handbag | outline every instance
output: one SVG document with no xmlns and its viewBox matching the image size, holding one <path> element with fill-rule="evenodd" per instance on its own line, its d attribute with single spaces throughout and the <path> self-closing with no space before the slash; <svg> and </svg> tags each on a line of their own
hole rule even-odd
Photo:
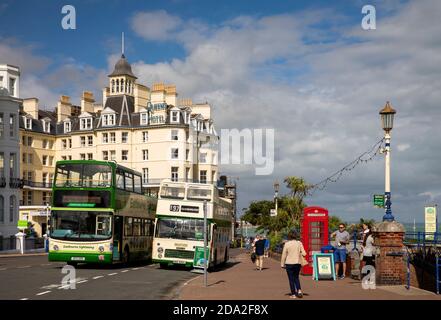
<svg viewBox="0 0 441 320">
<path fill-rule="evenodd" d="M 255 252 L 254 252 L 252 253 L 251 254 L 251 261 L 254 263 L 256 261 L 257 257 Z"/>
<path fill-rule="evenodd" d="M 300 253 L 300 263 L 302 267 L 305 266 L 309 264 L 305 257 Z"/>
</svg>

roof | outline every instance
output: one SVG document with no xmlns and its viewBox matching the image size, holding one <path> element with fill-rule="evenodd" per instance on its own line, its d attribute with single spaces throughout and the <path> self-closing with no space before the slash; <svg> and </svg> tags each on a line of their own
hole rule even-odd
<svg viewBox="0 0 441 320">
<path fill-rule="evenodd" d="M 109 77 L 125 75 L 128 75 L 136 79 L 137 77 L 133 74 L 131 66 L 125 57 L 123 53 L 120 58 L 115 65 L 114 70 L 109 76 Z"/>
</svg>

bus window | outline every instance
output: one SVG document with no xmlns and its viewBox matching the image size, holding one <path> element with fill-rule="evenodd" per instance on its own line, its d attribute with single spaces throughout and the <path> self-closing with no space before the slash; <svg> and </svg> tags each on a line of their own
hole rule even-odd
<svg viewBox="0 0 441 320">
<path fill-rule="evenodd" d="M 112 170 L 110 166 L 100 164 L 77 163 L 73 164 L 61 164 L 57 165 L 55 180 L 55 186 L 60 187 L 111 187 L 111 181 L 110 179 Z"/>
<path fill-rule="evenodd" d="M 133 218 L 129 217 L 124 218 L 126 219 L 125 228 L 125 236 L 132 236 L 133 233 L 132 232 Z"/>
<path fill-rule="evenodd" d="M 134 175 L 134 189 L 136 193 L 140 193 L 141 195 L 142 191 L 142 181 L 141 176 L 137 175 Z"/>
<path fill-rule="evenodd" d="M 160 196 L 163 198 L 169 198 L 180 199 L 184 199 L 185 192 L 185 188 L 180 186 L 171 186 L 163 185 L 162 189 L 161 187 L 161 192 Z"/>
<path fill-rule="evenodd" d="M 134 190 L 133 185 L 133 173 L 125 172 L 125 190 L 131 192 L 135 191 Z"/>
<path fill-rule="evenodd" d="M 207 188 L 203 188 L 194 186 L 189 186 L 187 192 L 187 199 L 190 200 L 204 200 L 211 201 L 211 189 Z"/>
<path fill-rule="evenodd" d="M 134 218 L 133 221 L 133 236 L 140 236 L 141 234 L 141 219 L 137 218 Z"/>
<path fill-rule="evenodd" d="M 101 215 L 100 215 L 96 217 L 96 234 L 99 235 L 110 236 L 112 231 L 111 224 L 111 220 L 110 216 L 106 215 L 105 216 Z"/>
<path fill-rule="evenodd" d="M 118 170 L 116 174 L 116 187 L 123 190 L 125 189 L 124 185 L 124 172 L 119 170 Z"/>
</svg>

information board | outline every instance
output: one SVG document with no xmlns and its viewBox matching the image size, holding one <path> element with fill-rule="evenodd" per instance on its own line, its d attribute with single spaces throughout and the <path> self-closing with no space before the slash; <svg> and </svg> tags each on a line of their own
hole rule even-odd
<svg viewBox="0 0 441 320">
<path fill-rule="evenodd" d="M 313 266 L 314 270 L 313 274 L 314 276 L 314 280 L 336 280 L 335 268 L 334 261 L 334 257 L 333 253 L 313 253 Z"/>
<path fill-rule="evenodd" d="M 204 268 L 204 248 L 202 247 L 196 247 L 195 249 L 194 260 L 193 264 L 194 268 Z M 209 248 L 207 248 L 206 251 L 206 256 L 208 262 L 209 260 Z M 207 263 L 207 267 L 208 269 L 208 265 Z"/>
<path fill-rule="evenodd" d="M 426 206 L 425 209 L 425 224 L 426 240 L 432 240 L 434 239 L 434 235 L 433 233 L 437 232 L 437 209 L 436 205 L 432 205 L 434 206 Z"/>
</svg>

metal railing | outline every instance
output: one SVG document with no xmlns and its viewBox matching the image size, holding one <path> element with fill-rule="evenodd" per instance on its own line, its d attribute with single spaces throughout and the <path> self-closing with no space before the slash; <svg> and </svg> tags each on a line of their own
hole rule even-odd
<svg viewBox="0 0 441 320">
<path fill-rule="evenodd" d="M 0 188 L 2 188 L 6 187 L 6 178 L 4 177 L 0 177 Z"/>
<path fill-rule="evenodd" d="M 52 188 L 52 182 L 39 182 L 28 180 L 24 180 L 23 178 L 22 182 L 23 186 L 39 188 Z"/>
<path fill-rule="evenodd" d="M 22 188 L 23 184 L 23 180 L 19 178 L 10 178 L 9 180 L 9 184 L 10 188 Z"/>
<path fill-rule="evenodd" d="M 13 236 L 6 238 L 0 237 L 0 252 L 9 251 L 15 251 L 20 250 L 20 245 L 18 239 L 14 236 Z M 44 243 L 45 239 L 42 237 L 26 237 L 24 240 L 24 251 L 30 251 L 38 249 L 43 249 L 44 247 Z"/>
</svg>

